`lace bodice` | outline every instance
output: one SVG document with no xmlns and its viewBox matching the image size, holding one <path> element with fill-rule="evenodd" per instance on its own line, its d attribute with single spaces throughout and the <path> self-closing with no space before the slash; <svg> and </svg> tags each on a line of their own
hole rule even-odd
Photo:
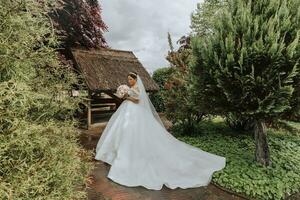
<svg viewBox="0 0 300 200">
<path fill-rule="evenodd" d="M 140 92 L 138 87 L 136 86 L 132 87 L 131 87 L 128 92 L 128 95 L 135 98 L 139 98 Z"/>
</svg>

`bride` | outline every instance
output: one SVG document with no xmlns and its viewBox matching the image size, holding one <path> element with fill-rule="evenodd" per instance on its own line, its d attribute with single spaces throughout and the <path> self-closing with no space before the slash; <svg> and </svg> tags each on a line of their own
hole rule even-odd
<svg viewBox="0 0 300 200">
<path fill-rule="evenodd" d="M 174 189 L 178 187 L 183 188 L 191 188 L 208 185 L 214 172 L 225 168 L 225 158 L 220 156 L 209 153 L 178 140 L 167 131 L 154 108 L 146 92 L 141 79 L 136 73 L 129 73 L 128 80 L 130 87 L 128 94 L 124 97 L 125 101 L 120 106 L 112 116 L 107 125 L 98 142 L 96 149 L 95 160 L 101 160 L 111 165 L 109 172 L 107 177 L 120 184 L 131 187 L 136 186 L 143 186 L 149 189 L 160 190 L 164 184 L 169 188 Z"/>
</svg>

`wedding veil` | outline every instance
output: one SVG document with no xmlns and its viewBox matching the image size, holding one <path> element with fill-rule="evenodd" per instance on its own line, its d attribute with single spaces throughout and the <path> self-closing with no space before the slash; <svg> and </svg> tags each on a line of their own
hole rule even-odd
<svg viewBox="0 0 300 200">
<path fill-rule="evenodd" d="M 150 112 L 151 112 L 157 121 L 164 127 L 164 125 L 159 116 L 147 94 L 143 83 L 139 75 L 137 77 L 137 85 L 140 91 L 139 104 L 145 108 Z"/>
</svg>

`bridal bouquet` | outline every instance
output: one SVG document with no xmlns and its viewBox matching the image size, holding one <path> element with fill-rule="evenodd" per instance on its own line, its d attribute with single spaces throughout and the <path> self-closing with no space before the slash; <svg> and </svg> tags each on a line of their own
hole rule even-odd
<svg viewBox="0 0 300 200">
<path fill-rule="evenodd" d="M 125 94 L 127 94 L 129 90 L 129 87 L 126 85 L 120 85 L 117 89 L 116 95 L 120 98 L 123 98 Z"/>
</svg>

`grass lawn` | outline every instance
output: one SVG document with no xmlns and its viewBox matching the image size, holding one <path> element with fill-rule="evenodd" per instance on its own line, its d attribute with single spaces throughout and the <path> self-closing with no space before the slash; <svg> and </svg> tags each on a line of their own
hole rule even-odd
<svg viewBox="0 0 300 200">
<path fill-rule="evenodd" d="M 226 157 L 226 167 L 221 171 L 214 173 L 213 182 L 238 193 L 241 193 L 252 198 L 264 200 L 283 199 L 287 196 L 300 191 L 300 123 L 288 122 L 288 125 L 294 128 L 293 132 L 280 129 L 276 130 L 272 129 L 268 129 L 268 139 L 270 150 L 272 165 L 268 167 L 264 167 L 258 164 L 254 160 L 255 144 L 254 139 L 251 133 L 239 133 L 229 129 L 221 118 L 216 118 L 211 121 L 203 121 L 199 126 L 199 134 L 196 136 L 179 136 L 178 139 L 212 153 Z"/>
</svg>

